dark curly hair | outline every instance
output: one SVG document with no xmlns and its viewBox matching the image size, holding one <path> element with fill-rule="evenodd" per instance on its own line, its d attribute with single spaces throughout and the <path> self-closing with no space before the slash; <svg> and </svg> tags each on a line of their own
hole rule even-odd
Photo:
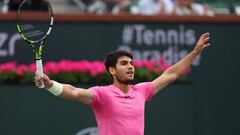
<svg viewBox="0 0 240 135">
<path fill-rule="evenodd" d="M 106 70 L 109 72 L 109 67 L 117 68 L 116 67 L 116 65 L 118 58 L 123 57 L 121 56 L 126 56 L 132 59 L 133 59 L 133 58 L 132 54 L 126 51 L 122 50 L 116 50 L 118 51 L 114 51 L 108 54 L 105 59 L 104 61 Z"/>
</svg>

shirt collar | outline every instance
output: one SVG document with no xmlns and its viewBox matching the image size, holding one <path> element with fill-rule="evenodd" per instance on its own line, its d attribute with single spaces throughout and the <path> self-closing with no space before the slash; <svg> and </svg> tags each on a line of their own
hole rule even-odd
<svg viewBox="0 0 240 135">
<path fill-rule="evenodd" d="M 113 85 L 111 85 L 113 92 L 117 97 L 124 98 L 134 98 L 133 92 L 132 85 L 128 85 L 128 92 L 126 94 L 123 92 L 118 88 Z"/>
</svg>

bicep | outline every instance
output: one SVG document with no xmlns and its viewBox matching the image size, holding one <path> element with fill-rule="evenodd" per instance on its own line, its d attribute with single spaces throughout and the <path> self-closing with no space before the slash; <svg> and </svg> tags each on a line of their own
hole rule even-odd
<svg viewBox="0 0 240 135">
<path fill-rule="evenodd" d="M 154 80 L 152 81 L 154 88 L 154 95 L 164 88 L 168 85 L 176 80 L 177 76 L 178 75 L 172 74 L 163 73 L 163 74 Z"/>
<path fill-rule="evenodd" d="M 63 91 L 61 95 L 59 96 L 62 98 L 72 100 L 79 101 L 85 104 L 90 104 L 93 98 L 93 94 L 88 90 L 83 88 L 77 88 L 73 86 L 66 84 L 64 84 Z"/>
</svg>

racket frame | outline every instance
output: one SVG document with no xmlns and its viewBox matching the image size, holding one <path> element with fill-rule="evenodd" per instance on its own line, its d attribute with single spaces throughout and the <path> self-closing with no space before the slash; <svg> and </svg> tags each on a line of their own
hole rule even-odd
<svg viewBox="0 0 240 135">
<path fill-rule="evenodd" d="M 27 42 L 30 46 L 31 47 L 33 52 L 34 52 L 36 63 L 36 67 L 37 73 L 39 76 L 39 78 L 43 77 L 43 72 L 42 59 L 42 55 L 44 44 L 44 43 L 46 39 L 50 34 L 52 29 L 54 20 L 53 11 L 51 6 L 49 2 L 45 0 L 46 4 L 47 2 L 48 9 L 48 13 L 50 13 L 50 22 L 48 30 L 44 36 L 40 39 L 36 40 L 31 40 L 27 39 L 27 38 L 22 32 L 20 24 L 20 18 L 19 13 L 20 15 L 22 5 L 29 0 L 23 0 L 20 4 L 17 13 L 17 30 L 19 33 L 22 39 L 23 40 Z M 41 86 L 38 88 L 44 88 L 45 86 L 43 82 L 43 80 L 41 80 Z M 39 43 L 40 43 L 39 47 L 37 48 L 34 46 Z"/>
</svg>

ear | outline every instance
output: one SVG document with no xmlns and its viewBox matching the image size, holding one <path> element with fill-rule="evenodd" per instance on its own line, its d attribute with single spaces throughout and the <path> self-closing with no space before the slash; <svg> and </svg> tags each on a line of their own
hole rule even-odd
<svg viewBox="0 0 240 135">
<path fill-rule="evenodd" d="M 116 73 L 116 69 L 112 67 L 109 67 L 109 71 L 112 76 L 114 76 Z"/>
</svg>

